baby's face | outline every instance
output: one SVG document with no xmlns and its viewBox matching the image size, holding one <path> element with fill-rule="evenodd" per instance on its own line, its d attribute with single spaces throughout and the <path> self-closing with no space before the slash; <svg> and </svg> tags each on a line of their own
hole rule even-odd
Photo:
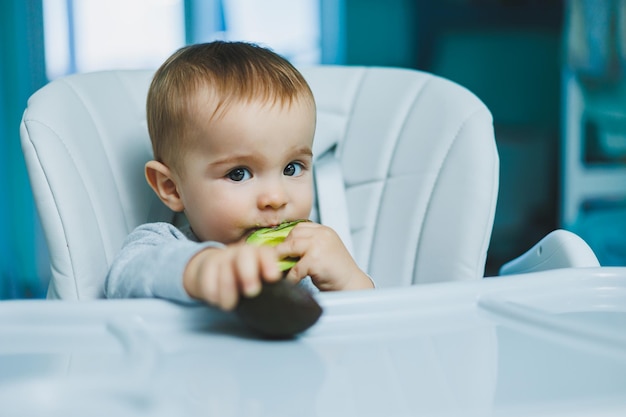
<svg viewBox="0 0 626 417">
<path fill-rule="evenodd" d="M 197 144 L 185 154 L 184 172 L 177 182 L 178 190 L 184 205 L 186 215 L 194 232 L 200 239 L 231 243 L 241 240 L 257 228 L 277 225 L 285 221 L 309 217 L 313 195 L 312 166 L 312 145 L 315 128 L 315 111 L 312 104 L 298 100 L 289 105 L 258 103 L 235 103 L 217 119 L 209 121 L 209 112 L 200 111 Z"/>
</svg>

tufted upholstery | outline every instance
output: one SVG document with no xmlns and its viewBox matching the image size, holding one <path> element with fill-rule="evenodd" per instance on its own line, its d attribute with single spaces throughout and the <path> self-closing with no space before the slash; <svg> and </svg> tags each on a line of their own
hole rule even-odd
<svg viewBox="0 0 626 417">
<path fill-rule="evenodd" d="M 313 90 L 318 106 L 318 127 L 314 152 L 335 141 L 339 143 L 336 154 L 343 169 L 355 256 L 359 264 L 373 277 L 379 287 L 385 287 L 454 280 L 478 279 L 482 277 L 494 216 L 498 185 L 498 160 L 490 112 L 471 92 L 449 81 L 420 71 L 388 68 L 317 66 L 301 69 Z M 104 279 L 109 266 L 127 234 L 140 223 L 159 220 L 172 221 L 172 213 L 160 203 L 144 180 L 143 165 L 152 156 L 145 120 L 145 98 L 152 72 L 123 70 L 74 75 L 50 83 L 30 98 L 21 125 L 22 146 L 37 206 L 50 252 L 52 273 L 48 298 L 85 299 L 102 297 Z"/>
</svg>

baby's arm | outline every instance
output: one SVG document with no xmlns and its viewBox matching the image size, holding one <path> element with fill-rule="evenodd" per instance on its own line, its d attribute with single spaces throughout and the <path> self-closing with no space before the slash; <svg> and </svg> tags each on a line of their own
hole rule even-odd
<svg viewBox="0 0 626 417">
<path fill-rule="evenodd" d="M 138 227 L 125 239 L 122 249 L 115 257 L 108 272 L 105 283 L 105 294 L 107 298 L 122 298 L 151 297 L 162 298 L 182 302 L 190 302 L 194 301 L 183 288 L 182 275 L 191 258 L 200 251 L 209 247 L 220 248 L 225 245 L 215 242 L 197 242 L 189 240 L 180 230 L 168 223 L 148 223 Z"/>
<path fill-rule="evenodd" d="M 270 247 L 260 247 L 243 244 L 231 244 L 222 249 L 216 248 L 208 248 L 194 255 L 186 266 L 183 276 L 183 285 L 186 291 L 191 297 L 202 300 L 225 310 L 232 310 L 237 305 L 240 295 L 247 297 L 255 297 L 261 290 L 262 281 L 273 282 L 277 281 L 282 277 L 277 264 L 278 259 L 275 249 Z"/>
<path fill-rule="evenodd" d="M 367 289 L 375 287 L 372 281 L 358 266 L 335 231 L 328 227 L 312 222 L 304 222 L 299 224 L 292 230 L 283 243 L 279 244 L 276 248 L 280 258 L 289 257 L 301 258 L 287 275 L 287 279 L 298 281 L 308 275 L 317 287 L 322 291 Z"/>
</svg>

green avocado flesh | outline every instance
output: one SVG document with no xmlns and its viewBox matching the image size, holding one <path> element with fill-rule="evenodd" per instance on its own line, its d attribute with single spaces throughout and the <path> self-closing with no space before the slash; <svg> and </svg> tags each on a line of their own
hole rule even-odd
<svg viewBox="0 0 626 417">
<path fill-rule="evenodd" d="M 265 245 L 270 246 L 275 246 L 283 241 L 294 227 L 299 223 L 307 221 L 303 219 L 283 223 L 275 227 L 265 228 L 258 229 L 248 237 L 246 241 L 247 243 L 259 246 Z M 292 258 L 288 258 L 278 261 L 279 271 L 286 271 L 292 268 L 296 264 L 298 259 Z"/>
<path fill-rule="evenodd" d="M 236 313 L 245 324 L 263 336 L 270 338 L 289 338 L 307 329 L 317 322 L 323 310 L 308 290 L 287 280 L 283 279 L 274 283 L 263 282 L 261 291 L 257 296 L 250 298 L 242 297 L 236 309 Z M 247 238 L 247 242 L 256 245 L 266 245 L 275 246 L 284 240 L 291 230 L 299 223 L 306 220 L 296 220 L 298 221 L 287 222 L 275 227 L 259 229 Z M 284 259 L 279 262 L 279 269 L 285 273 L 296 263 L 298 259 Z"/>
</svg>

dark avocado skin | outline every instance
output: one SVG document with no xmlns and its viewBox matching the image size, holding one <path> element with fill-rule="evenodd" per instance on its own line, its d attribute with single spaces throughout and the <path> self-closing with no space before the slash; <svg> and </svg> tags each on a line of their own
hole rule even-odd
<svg viewBox="0 0 626 417">
<path fill-rule="evenodd" d="M 283 279 L 274 283 L 263 283 L 262 290 L 255 298 L 241 298 L 235 312 L 243 322 L 260 335 L 268 338 L 279 339 L 291 338 L 309 328 L 316 323 L 322 313 L 322 308 L 313 297 L 309 291 L 289 281 Z"/>
</svg>

